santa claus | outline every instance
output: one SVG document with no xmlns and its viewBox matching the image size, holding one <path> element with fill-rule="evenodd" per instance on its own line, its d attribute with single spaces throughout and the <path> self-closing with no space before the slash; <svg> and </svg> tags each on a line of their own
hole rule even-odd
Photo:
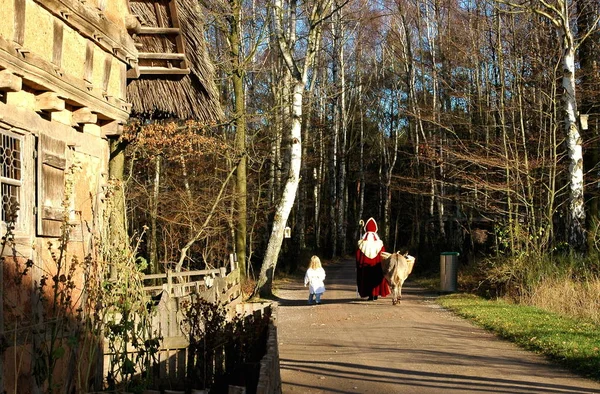
<svg viewBox="0 0 600 394">
<path fill-rule="evenodd" d="M 365 225 L 365 233 L 362 238 L 358 241 L 358 248 L 356 254 L 357 282 L 358 293 L 362 297 L 368 297 L 369 300 L 375 300 L 380 296 L 384 297 L 391 293 L 387 281 L 385 280 L 381 266 L 381 253 L 386 251 L 382 241 L 377 234 L 377 224 L 373 218 L 369 218 Z"/>
</svg>

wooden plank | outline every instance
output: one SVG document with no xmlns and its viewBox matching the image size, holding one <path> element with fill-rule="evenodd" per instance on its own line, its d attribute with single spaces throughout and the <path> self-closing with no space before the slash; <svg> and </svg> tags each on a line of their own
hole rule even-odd
<svg viewBox="0 0 600 394">
<path fill-rule="evenodd" d="M 167 335 L 172 336 L 176 336 L 180 335 L 180 331 L 177 322 L 177 306 L 175 300 L 176 299 L 171 299 L 171 304 L 169 310 L 169 329 L 167 333 Z"/>
<path fill-rule="evenodd" d="M 73 111 L 72 116 L 74 122 L 80 124 L 95 124 L 97 121 L 97 115 L 93 113 L 92 112 L 89 108 L 85 107 Z"/>
<path fill-rule="evenodd" d="M 168 374 L 169 378 L 175 378 L 177 369 L 177 360 L 176 356 L 177 352 L 176 350 L 169 349 L 168 352 L 168 358 L 169 356 L 168 363 Z"/>
<path fill-rule="evenodd" d="M 163 60 L 185 60 L 185 55 L 181 53 L 158 53 L 144 52 L 140 52 L 139 55 L 139 59 Z"/>
<path fill-rule="evenodd" d="M 163 273 L 159 274 L 151 274 L 143 275 L 143 280 L 147 280 L 165 278 L 166 280 L 166 273 Z"/>
<path fill-rule="evenodd" d="M 173 35 L 180 34 L 180 30 L 179 28 L 167 27 L 152 27 L 142 26 L 138 34 L 143 35 Z"/>
<path fill-rule="evenodd" d="M 52 206 L 48 206 L 44 205 L 43 207 L 42 205 L 42 214 L 44 218 L 45 219 L 49 220 L 62 221 L 64 217 L 64 212 L 62 208 L 57 208 Z"/>
<path fill-rule="evenodd" d="M 112 55 L 108 54 L 105 54 L 104 65 L 102 84 L 102 90 L 106 92 L 108 88 L 112 66 L 112 62 L 113 58 Z"/>
<path fill-rule="evenodd" d="M 17 92 L 21 91 L 22 87 L 22 78 L 16 75 L 11 72 L 3 69 L 0 73 L 0 91 L 9 92 Z"/>
<path fill-rule="evenodd" d="M 154 2 L 154 9 L 158 25 L 158 27 L 167 27 L 167 23 L 165 21 L 161 12 L 160 3 L 158 2 Z"/>
<path fill-rule="evenodd" d="M 163 338 L 162 345 L 163 348 L 176 349 L 184 349 L 188 347 L 189 346 L 189 342 L 185 336 L 168 336 Z"/>
<path fill-rule="evenodd" d="M 168 377 L 167 372 L 168 350 L 161 350 L 159 353 L 159 361 L 160 365 L 159 369 L 160 369 L 159 375 L 160 379 Z"/>
<path fill-rule="evenodd" d="M 93 83 L 93 72 L 94 50 L 95 44 L 91 41 L 87 41 L 86 46 L 86 52 L 84 66 L 84 74 L 83 79 L 89 83 Z"/>
<path fill-rule="evenodd" d="M 53 26 L 53 48 L 52 63 L 61 68 L 62 64 L 63 42 L 63 24 L 59 19 L 54 19 Z"/>
<path fill-rule="evenodd" d="M 25 28 L 26 6 L 26 0 L 14 0 L 14 5 L 15 9 L 14 16 L 14 34 L 13 39 L 17 44 L 22 45 L 24 44 Z"/>
<path fill-rule="evenodd" d="M 45 92 L 36 96 L 36 112 L 43 111 L 53 112 L 56 111 L 61 111 L 65 110 L 65 101 L 59 97 L 57 93 L 53 92 Z"/>
<path fill-rule="evenodd" d="M 43 151 L 41 154 L 42 158 L 41 159 L 43 165 L 51 166 L 52 167 L 64 171 L 66 168 L 66 160 L 65 156 L 60 154 L 56 154 L 53 152 Z"/>
<path fill-rule="evenodd" d="M 121 106 L 125 105 L 128 106 L 128 111 L 130 111 L 132 107 L 132 104 L 127 102 L 122 99 L 127 97 L 127 76 L 126 78 L 127 70 L 127 65 L 119 62 L 118 65 L 119 70 L 120 86 L 120 95 L 119 99 L 121 102 Z"/>
<path fill-rule="evenodd" d="M 65 175 L 64 170 L 66 166 L 66 145 L 65 141 L 59 140 L 42 133 L 39 138 L 39 144 L 38 151 L 41 158 L 38 162 L 38 200 L 41 205 L 37 217 L 38 235 L 43 236 L 60 236 L 62 232 L 62 202 L 64 198 L 64 180 Z"/>
<path fill-rule="evenodd" d="M 178 15 L 176 1 L 172 0 L 169 3 L 169 11 L 171 15 L 171 20 L 173 28 L 180 28 L 180 25 Z M 178 35 L 175 39 L 176 46 L 177 48 L 177 52 L 185 55 L 185 42 L 183 38 L 182 34 L 178 34 Z M 184 58 L 178 65 L 179 68 L 186 69 L 188 66 L 186 61 L 184 56 Z"/>
<path fill-rule="evenodd" d="M 195 270 L 193 271 L 184 271 L 178 272 L 170 271 L 172 277 L 183 277 L 190 276 L 188 277 L 197 276 L 202 276 L 214 274 L 218 274 L 221 272 L 218 268 L 216 269 Z"/>
</svg>

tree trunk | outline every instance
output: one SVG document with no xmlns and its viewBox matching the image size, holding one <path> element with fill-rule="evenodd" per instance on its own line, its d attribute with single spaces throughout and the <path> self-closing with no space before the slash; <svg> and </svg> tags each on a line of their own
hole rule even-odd
<svg viewBox="0 0 600 394">
<path fill-rule="evenodd" d="M 290 162 L 289 171 L 282 197 L 277 206 L 273 223 L 273 227 L 271 233 L 257 284 L 258 293 L 263 297 L 272 295 L 272 282 L 281 246 L 283 240 L 284 230 L 296 196 L 296 192 L 298 187 L 301 164 L 301 134 L 302 102 L 304 87 L 303 81 L 297 81 L 294 87 L 293 92 L 292 122 L 290 130 Z"/>
<path fill-rule="evenodd" d="M 109 173 L 109 179 L 112 184 L 113 190 L 112 196 L 107 208 L 109 221 L 107 234 L 109 238 L 107 241 L 110 248 L 123 251 L 128 249 L 129 245 L 129 238 L 127 232 L 127 223 L 125 197 L 124 172 L 125 172 L 125 150 L 127 143 L 117 139 L 110 139 L 110 146 Z M 112 265 L 109 267 L 111 280 L 115 278 L 116 273 Z"/>
<path fill-rule="evenodd" d="M 563 100 L 565 115 L 565 129 L 569 160 L 569 179 L 570 187 L 569 210 L 569 235 L 568 242 L 572 249 L 581 252 L 585 250 L 586 245 L 585 222 L 585 209 L 584 200 L 582 139 L 579 131 L 577 115 L 578 115 L 575 90 L 575 51 L 573 37 L 567 24 L 562 31 L 564 48 L 563 61 L 563 75 L 562 82 L 564 90 L 563 95 Z"/>
<path fill-rule="evenodd" d="M 598 0 L 578 0 L 577 5 L 577 28 L 580 39 L 584 37 L 580 43 L 578 57 L 580 64 L 580 72 L 579 79 L 581 79 L 580 89 L 581 95 L 579 110 L 582 115 L 597 114 L 600 110 L 600 69 L 597 54 L 600 47 L 600 32 L 596 27 L 598 15 Z M 594 174 L 596 179 L 590 186 L 589 192 L 586 198 L 589 202 L 587 215 L 588 223 L 597 226 L 600 221 L 599 195 L 600 189 L 599 173 L 600 169 L 596 169 Z M 600 148 L 597 141 L 587 150 L 584 160 L 585 172 L 593 170 L 600 161 Z M 599 141 L 599 132 L 596 121 L 589 122 L 587 131 L 582 130 L 582 134 L 585 133 L 586 140 Z M 588 250 L 595 246 L 599 236 L 598 230 L 592 231 L 592 227 L 588 226 Z M 589 36 L 585 38 L 586 32 L 590 32 Z"/>
<path fill-rule="evenodd" d="M 155 158 L 155 169 L 152 198 L 151 203 L 151 218 L 149 250 L 149 256 L 151 272 L 155 274 L 160 272 L 158 260 L 158 253 L 157 226 L 158 206 L 160 186 L 160 177 L 162 156 L 158 154 Z"/>
<path fill-rule="evenodd" d="M 236 178 L 235 213 L 237 217 L 235 221 L 235 250 L 242 278 L 246 277 L 246 252 L 247 230 L 247 157 L 245 153 L 246 149 L 246 118 L 245 116 L 246 108 L 245 104 L 246 100 L 244 86 L 244 81 L 245 71 L 241 59 L 241 45 L 240 34 L 241 12 L 241 5 L 239 1 L 231 1 L 232 15 L 229 25 L 229 34 L 230 58 L 232 69 L 232 79 L 234 98 L 234 106 L 235 146 L 237 154 L 241 155 L 236 170 Z"/>
<path fill-rule="evenodd" d="M 294 58 L 294 48 L 295 40 L 288 40 L 294 34 L 285 35 L 282 27 L 283 19 L 283 7 L 282 0 L 274 0 L 274 29 L 281 55 L 294 82 L 292 91 L 291 124 L 289 132 L 289 168 L 288 175 L 281 199 L 277 205 L 271 233 L 264 259 L 254 293 L 258 293 L 263 297 L 272 295 L 272 282 L 283 238 L 284 230 L 295 199 L 298 186 L 301 166 L 302 143 L 302 124 L 303 98 L 308 76 L 308 71 L 312 67 L 321 35 L 323 12 L 329 8 L 327 0 L 322 3 L 316 2 L 311 11 L 308 23 L 309 29 L 306 45 L 306 53 L 304 59 L 304 68 L 300 70 Z M 292 20 L 291 25 L 295 26 L 296 11 L 293 6 L 290 13 Z"/>
</svg>

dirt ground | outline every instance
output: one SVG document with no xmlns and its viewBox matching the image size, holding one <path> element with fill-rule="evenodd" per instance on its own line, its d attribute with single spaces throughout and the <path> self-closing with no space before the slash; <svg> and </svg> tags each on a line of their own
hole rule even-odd
<svg viewBox="0 0 600 394">
<path fill-rule="evenodd" d="M 368 302 L 356 297 L 354 260 L 345 260 L 324 267 L 327 273 L 326 290 L 321 305 L 307 305 L 308 291 L 299 280 L 279 283 L 276 293 L 279 299 L 277 318 L 281 374 L 284 393 L 555 393 L 600 393 L 600 383 L 578 377 L 550 363 L 538 355 L 525 351 L 506 341 L 502 340 L 443 309 L 434 302 L 436 296 L 407 282 L 403 292 L 404 297 L 400 305 L 392 306 L 390 297 Z"/>
</svg>

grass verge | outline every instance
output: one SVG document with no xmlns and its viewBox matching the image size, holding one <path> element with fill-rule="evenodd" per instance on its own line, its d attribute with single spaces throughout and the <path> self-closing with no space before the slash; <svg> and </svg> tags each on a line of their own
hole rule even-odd
<svg viewBox="0 0 600 394">
<path fill-rule="evenodd" d="M 595 324 L 566 317 L 534 307 L 512 304 L 499 300 L 491 301 L 473 295 L 463 294 L 452 294 L 452 295 L 440 297 L 439 302 L 442 306 L 511 341 L 526 349 L 542 354 L 555 361 L 577 374 L 600 381 L 600 330 Z"/>
</svg>

